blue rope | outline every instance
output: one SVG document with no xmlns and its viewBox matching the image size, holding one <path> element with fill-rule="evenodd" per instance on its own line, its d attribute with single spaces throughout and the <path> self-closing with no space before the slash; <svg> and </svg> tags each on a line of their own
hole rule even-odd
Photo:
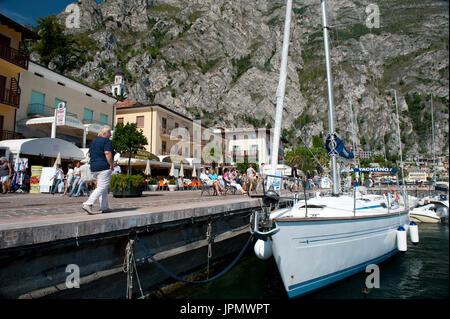
<svg viewBox="0 0 450 319">
<path fill-rule="evenodd" d="M 221 272 L 213 277 L 206 280 L 194 281 L 190 281 L 179 277 L 170 271 L 166 269 L 166 268 L 153 258 L 153 256 L 149 253 L 147 249 L 143 244 L 137 236 L 136 240 L 142 247 L 152 261 L 157 266 L 164 272 L 168 275 L 176 280 L 187 283 L 192 283 L 196 284 L 207 283 L 222 276 L 232 268 L 242 256 L 245 251 L 250 243 L 253 236 L 253 234 L 250 234 L 250 236 L 243 248 L 238 255 L 229 266 L 228 266 Z"/>
</svg>

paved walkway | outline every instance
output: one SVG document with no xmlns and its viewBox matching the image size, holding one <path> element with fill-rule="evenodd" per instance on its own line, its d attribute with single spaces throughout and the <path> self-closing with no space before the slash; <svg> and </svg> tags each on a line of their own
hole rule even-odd
<svg viewBox="0 0 450 319">
<path fill-rule="evenodd" d="M 0 194 L 0 224 L 29 220 L 36 220 L 41 218 L 47 220 L 52 216 L 56 219 L 69 215 L 74 218 L 76 215 L 85 216 L 89 216 L 81 207 L 82 203 L 87 200 L 87 197 L 70 197 L 57 194 L 53 195 L 45 193 L 39 194 L 32 194 L 11 193 L 7 194 Z M 210 196 L 205 193 L 201 197 L 201 191 L 197 190 L 191 190 L 189 191 L 177 191 L 173 192 L 165 191 L 144 191 L 142 197 L 134 198 L 114 198 L 110 192 L 108 200 L 113 212 L 118 212 L 135 211 L 142 208 L 147 208 L 168 206 L 189 205 L 186 207 L 191 207 L 193 203 L 203 204 L 210 201 L 211 205 L 218 204 L 223 201 L 246 201 L 251 199 L 247 196 L 241 195 L 229 195 L 220 197 L 214 196 Z M 98 201 L 93 209 L 99 209 Z"/>
</svg>

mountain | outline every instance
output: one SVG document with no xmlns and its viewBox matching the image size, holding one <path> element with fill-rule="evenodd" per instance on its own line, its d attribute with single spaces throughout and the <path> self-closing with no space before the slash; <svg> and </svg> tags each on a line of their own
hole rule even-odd
<svg viewBox="0 0 450 319">
<path fill-rule="evenodd" d="M 67 33 L 85 34 L 98 43 L 87 52 L 88 60 L 81 68 L 70 70 L 69 75 L 109 92 L 115 70 L 121 69 L 127 77 L 128 98 L 141 102 L 156 102 L 193 118 L 200 117 L 204 124 L 231 127 L 272 127 L 274 122 L 285 12 L 285 1 L 275 0 L 187 0 L 105 0 L 98 4 L 93 0 L 83 0 L 77 3 L 81 12 L 80 28 L 65 29 Z M 337 133 L 350 145 L 352 141 L 350 110 L 352 105 L 357 122 L 356 131 L 360 148 L 381 154 L 396 155 L 398 147 L 394 94 L 396 89 L 400 116 L 403 150 L 407 155 L 431 154 L 431 127 L 430 94 L 433 94 L 433 103 L 437 154 L 448 153 L 449 61 L 449 1 L 392 0 L 388 1 L 358 0 L 328 0 L 327 5 L 331 51 Z M 292 17 L 287 80 L 283 119 L 283 134 L 290 142 L 290 148 L 298 144 L 302 126 L 306 127 L 308 143 L 315 136 L 325 137 L 328 129 L 326 80 L 320 2 L 316 0 L 294 0 Z M 380 27 L 369 29 L 366 24 L 366 10 L 371 3 L 379 7 Z M 57 17 L 64 24 L 68 14 L 63 11 Z"/>
</svg>

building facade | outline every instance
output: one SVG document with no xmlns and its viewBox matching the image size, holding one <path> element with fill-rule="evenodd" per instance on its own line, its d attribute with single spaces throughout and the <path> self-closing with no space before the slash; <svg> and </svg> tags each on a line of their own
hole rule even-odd
<svg viewBox="0 0 450 319">
<path fill-rule="evenodd" d="M 174 111 L 160 104 L 151 104 L 145 105 L 132 101 L 125 101 L 116 105 L 116 125 L 119 123 L 136 123 L 138 129 L 141 129 L 148 142 L 145 148 L 148 151 L 158 156 L 178 155 L 184 158 L 196 159 L 196 162 L 207 163 L 214 162 L 218 164 L 222 161 L 220 157 L 223 142 L 220 135 L 214 134 L 213 130 L 196 121 Z"/>
<path fill-rule="evenodd" d="M 61 138 L 75 144 L 79 147 L 87 147 L 91 141 L 95 139 L 101 126 L 114 124 L 113 109 L 117 99 L 88 86 L 49 69 L 36 63 L 30 61 L 28 70 L 20 73 L 20 86 L 22 90 L 20 98 L 20 107 L 17 112 L 16 121 L 17 131 L 27 138 L 36 137 L 52 137 L 52 127 L 55 121 L 55 111 L 60 104 L 65 105 L 66 110 L 65 123 L 54 127 L 55 131 L 53 137 Z"/>
<path fill-rule="evenodd" d="M 0 140 L 4 140 L 22 138 L 22 135 L 17 133 L 15 125 L 17 112 L 21 110 L 20 100 L 23 90 L 19 84 L 20 76 L 21 72 L 26 72 L 29 62 L 29 53 L 24 49 L 23 40 L 28 39 L 40 39 L 38 35 L 10 19 L 0 13 Z"/>
</svg>

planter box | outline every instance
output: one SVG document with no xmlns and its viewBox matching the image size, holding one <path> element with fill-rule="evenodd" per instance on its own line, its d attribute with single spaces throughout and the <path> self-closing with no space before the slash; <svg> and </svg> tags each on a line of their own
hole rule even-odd
<svg viewBox="0 0 450 319">
<path fill-rule="evenodd" d="M 142 185 L 136 186 L 138 187 L 133 186 L 131 182 L 129 184 L 128 182 L 128 187 L 121 190 L 117 188 L 113 189 L 113 197 L 119 197 L 117 198 L 128 197 L 141 197 L 142 195 L 143 188 Z"/>
<path fill-rule="evenodd" d="M 177 187 L 176 185 L 168 185 L 169 191 L 175 191 Z"/>
<path fill-rule="evenodd" d="M 158 187 L 158 185 L 148 185 L 149 190 L 152 191 L 156 191 Z"/>
</svg>

